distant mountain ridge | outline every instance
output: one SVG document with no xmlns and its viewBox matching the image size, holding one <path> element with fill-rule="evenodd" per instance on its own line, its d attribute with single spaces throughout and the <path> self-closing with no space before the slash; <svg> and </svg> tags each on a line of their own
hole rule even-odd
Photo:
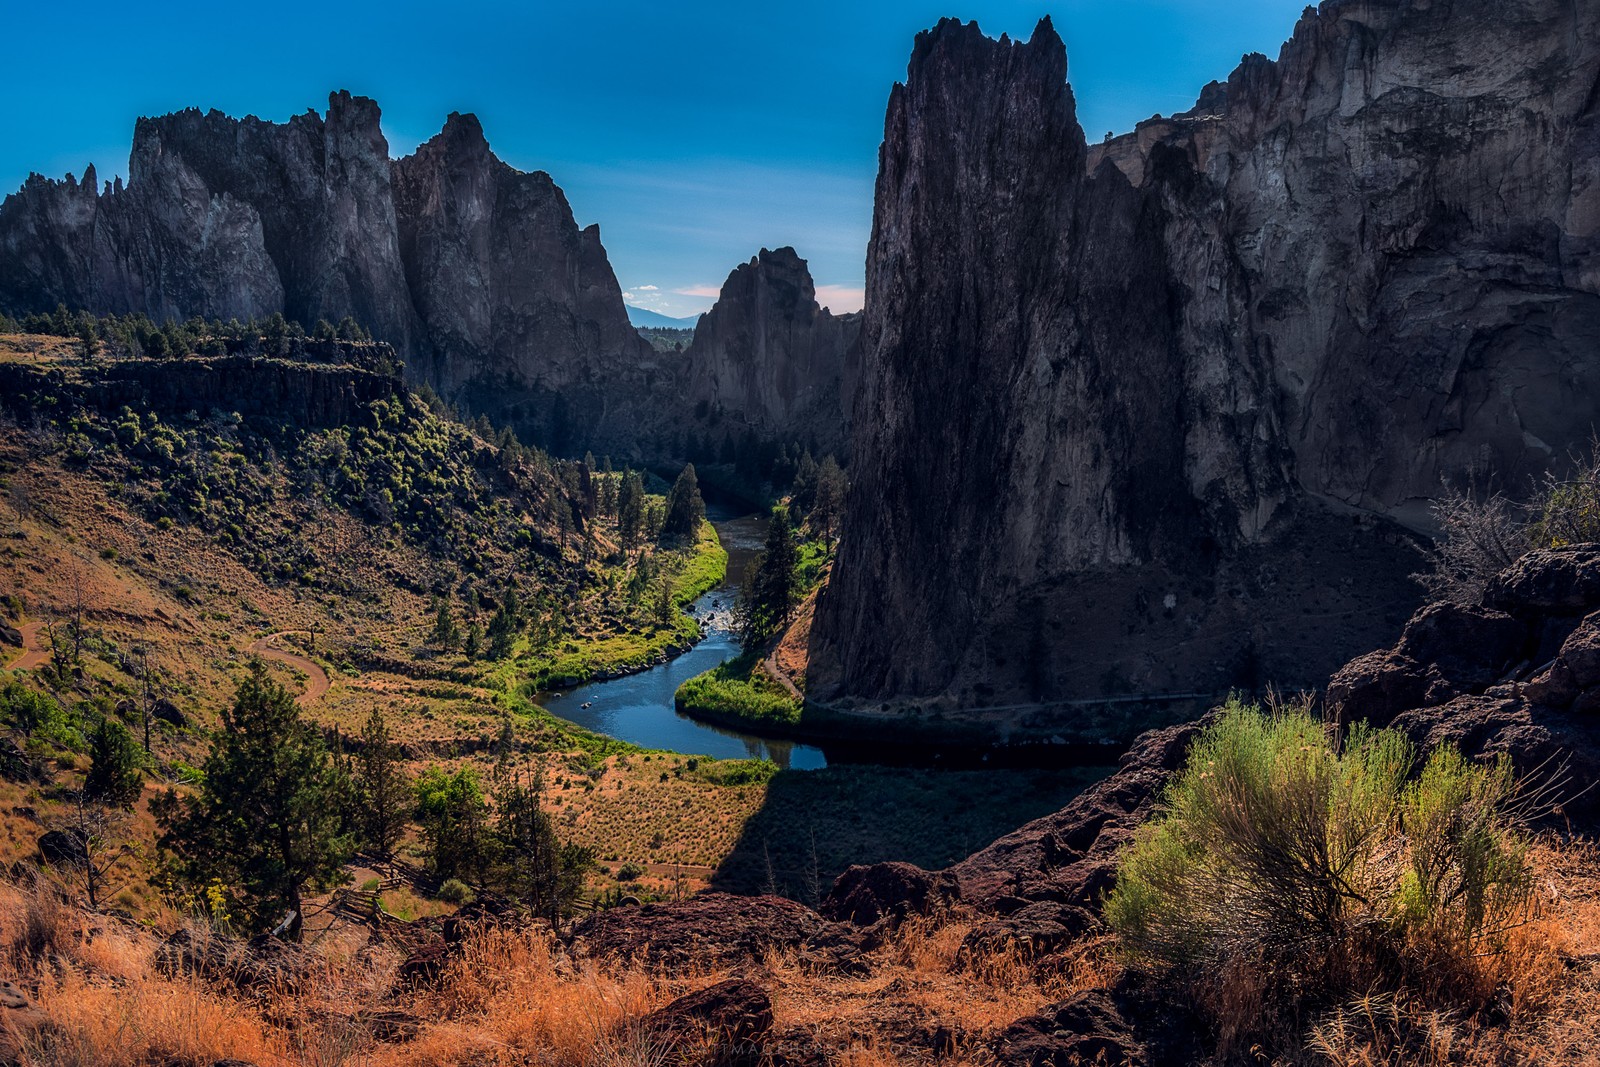
<svg viewBox="0 0 1600 1067">
<path fill-rule="evenodd" d="M 700 316 L 676 318 L 647 309 L 628 304 L 625 309 L 630 323 L 636 327 L 649 327 L 675 329 L 694 329 Z"/>
<path fill-rule="evenodd" d="M 58 304 L 99 314 L 144 313 L 154 319 L 259 319 L 278 313 L 305 326 L 352 316 L 400 353 L 408 378 L 558 454 L 602 453 L 655 463 L 686 459 L 685 434 L 720 453 L 729 437 L 839 442 L 845 436 L 839 407 L 811 405 L 798 415 L 770 398 L 797 395 L 818 350 L 809 331 L 841 320 L 817 312 L 809 274 L 783 291 L 739 293 L 723 310 L 723 320 L 774 314 L 771 332 L 741 330 L 733 344 L 754 348 L 730 352 L 726 336 L 699 354 L 723 367 L 740 366 L 738 388 L 712 389 L 713 372 L 693 373 L 694 356 L 657 353 L 636 327 L 694 329 L 699 317 L 677 319 L 626 304 L 595 224 L 580 230 L 561 188 L 544 172 L 520 172 L 494 156 L 476 116 L 456 113 L 411 155 L 391 160 L 374 100 L 335 91 L 324 114 L 308 111 L 281 124 L 193 109 L 137 121 L 127 182 L 98 183 L 94 169 L 58 181 L 35 175 L 0 205 L 0 313 L 52 312 Z M 691 412 L 703 399 L 717 419 L 691 427 Z M 835 330 L 824 343 L 833 366 L 841 355 Z"/>
</svg>

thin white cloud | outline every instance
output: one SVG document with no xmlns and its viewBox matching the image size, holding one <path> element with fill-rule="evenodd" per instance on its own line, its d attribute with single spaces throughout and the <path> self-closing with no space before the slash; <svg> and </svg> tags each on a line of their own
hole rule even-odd
<svg viewBox="0 0 1600 1067">
<path fill-rule="evenodd" d="M 679 295 L 714 299 L 720 296 L 720 287 L 715 285 L 697 284 L 691 286 L 674 290 Z"/>
<path fill-rule="evenodd" d="M 830 284 L 816 286 L 816 298 L 819 304 L 838 314 L 860 311 L 864 305 L 864 288 Z"/>
<path fill-rule="evenodd" d="M 634 287 L 633 291 L 644 292 L 651 292 L 658 291 L 659 286 L 652 284 L 645 285 Z"/>
</svg>

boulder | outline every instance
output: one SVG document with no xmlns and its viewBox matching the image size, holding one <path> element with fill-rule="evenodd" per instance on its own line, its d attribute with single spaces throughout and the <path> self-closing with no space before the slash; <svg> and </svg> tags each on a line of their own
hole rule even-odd
<svg viewBox="0 0 1600 1067">
<path fill-rule="evenodd" d="M 681 902 L 653 903 L 598 912 L 574 924 L 566 934 L 570 943 L 593 957 L 614 957 L 672 969 L 759 960 L 768 949 L 800 949 L 810 939 L 834 925 L 802 904 L 775 896 L 744 897 L 712 891 Z"/>
<path fill-rule="evenodd" d="M 1566 816 L 1587 819 L 1600 813 L 1600 798 L 1585 787 L 1600 775 L 1600 642 L 1600 545 L 1574 545 L 1566 548 L 1528 552 L 1490 581 L 1480 605 L 1432 604 L 1417 611 L 1394 648 L 1365 654 L 1337 672 L 1327 687 L 1328 713 L 1347 723 L 1363 719 L 1403 730 L 1423 751 L 1448 742 L 1474 758 L 1510 757 L 1520 774 L 1530 775 Z"/>
<path fill-rule="evenodd" d="M 1488 606 L 1519 616 L 1542 615 L 1583 615 L 1600 607 L 1600 544 L 1579 544 L 1553 549 L 1535 550 L 1518 559 L 1490 582 L 1483 599 Z"/>
<path fill-rule="evenodd" d="M 981 921 L 973 927 L 962 941 L 960 953 L 965 960 L 1014 947 L 1029 960 L 1047 955 L 1066 947 L 1098 924 L 1099 919 L 1086 907 L 1050 902 L 1035 902 L 1011 914 Z"/>
<path fill-rule="evenodd" d="M 19 630 L 0 620 L 0 643 L 22 648 L 24 643 L 23 636 Z"/>
<path fill-rule="evenodd" d="M 1209 718 L 1142 734 L 1123 757 L 1117 772 L 1086 790 L 1058 812 L 1036 820 L 1003 837 L 949 869 L 959 883 L 961 900 L 987 910 L 1017 911 L 1039 902 L 1063 909 L 1093 907 L 1114 882 L 1117 853 L 1149 815 L 1172 773 L 1181 766 L 1193 737 Z"/>
<path fill-rule="evenodd" d="M 1003 1031 L 995 1046 L 995 1062 L 1003 1067 L 1079 1067 L 1086 1064 L 1125 1065 L 1129 1067 L 1142 1067 L 1150 1062 L 1145 1047 L 1109 992 L 1102 990 L 1093 990 L 1077 994 L 1064 1001 L 1048 1006 L 1036 1014 L 1016 1020 Z"/>
<path fill-rule="evenodd" d="M 173 702 L 165 698 L 157 699 L 152 708 L 153 717 L 177 728 L 185 727 L 188 723 L 187 717 Z"/>
<path fill-rule="evenodd" d="M 933 873 L 905 862 L 888 862 L 869 865 L 852 865 L 839 876 L 819 909 L 825 917 L 868 927 L 886 917 L 901 919 L 909 915 L 927 915 L 942 909 L 959 898 L 960 887 L 954 876 L 946 872 Z"/>
<path fill-rule="evenodd" d="M 657 1046 L 666 1046 L 669 1061 L 713 1065 L 727 1065 L 761 1062 L 764 1043 L 774 1024 L 773 1006 L 766 990 L 748 978 L 732 978 L 675 1000 L 641 1020 L 638 1027 Z"/>
<path fill-rule="evenodd" d="M 413 947 L 397 968 L 395 979 L 396 984 L 405 987 L 416 988 L 434 985 L 440 980 L 453 957 L 453 946 L 444 939 L 427 941 Z"/>
<path fill-rule="evenodd" d="M 1406 624 L 1395 651 L 1414 662 L 1431 665 L 1453 688 L 1464 691 L 1489 685 L 1522 655 L 1528 636 L 1527 628 L 1510 615 L 1489 608 L 1445 602 L 1423 606 Z"/>
<path fill-rule="evenodd" d="M 47 863 L 59 865 L 80 865 L 88 861 L 89 855 L 86 838 L 81 832 L 74 830 L 50 830 L 38 839 L 38 849 L 41 856 Z"/>
</svg>

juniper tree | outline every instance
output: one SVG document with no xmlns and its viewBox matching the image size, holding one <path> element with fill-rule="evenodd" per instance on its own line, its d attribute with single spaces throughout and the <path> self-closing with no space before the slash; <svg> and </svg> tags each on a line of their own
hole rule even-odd
<svg viewBox="0 0 1600 1067">
<path fill-rule="evenodd" d="M 796 567 L 798 562 L 798 547 L 785 509 L 779 507 L 772 510 L 764 549 L 747 569 L 739 595 L 738 620 L 742 643 L 746 649 L 753 649 L 782 630 L 792 616 L 795 600 Z"/>
<path fill-rule="evenodd" d="M 453 649 L 459 639 L 459 633 L 453 618 L 448 600 L 444 598 L 438 598 L 434 626 L 431 636 L 433 643 L 446 650 Z"/>
<path fill-rule="evenodd" d="M 159 847 L 172 855 L 176 875 L 193 886 L 220 881 L 251 926 L 267 930 L 288 912 L 287 934 L 298 939 L 303 925 L 303 893 L 308 886 L 320 892 L 347 879 L 342 868 L 351 851 L 351 840 L 341 833 L 341 802 L 347 788 L 318 729 L 301 719 L 296 702 L 284 688 L 267 676 L 264 664 L 256 660 L 213 736 L 198 791 L 188 797 L 169 791 L 158 799 Z"/>
<path fill-rule="evenodd" d="M 645 503 L 642 479 L 636 472 L 628 471 L 623 473 L 618 497 L 618 531 L 624 548 L 630 549 L 636 545 L 645 520 Z"/>
<path fill-rule="evenodd" d="M 488 851 L 485 840 L 488 808 L 475 771 L 465 766 L 452 774 L 437 766 L 429 766 L 414 785 L 415 817 L 422 830 L 431 868 L 442 878 L 455 878 L 481 883 Z"/>
<path fill-rule="evenodd" d="M 695 468 L 691 463 L 686 465 L 675 482 L 668 496 L 665 515 L 662 522 L 660 536 L 663 541 L 687 541 L 692 543 L 698 536 L 700 527 L 705 517 L 705 506 L 699 489 Z"/>
<path fill-rule="evenodd" d="M 492 877 L 498 888 L 525 904 L 534 914 L 548 919 L 555 930 L 581 893 L 584 875 L 594 862 L 591 851 L 559 840 L 552 820 L 542 807 L 542 783 L 537 775 L 510 775 L 496 793 L 494 832 L 496 851 Z"/>
<path fill-rule="evenodd" d="M 138 745 L 130 731 L 121 723 L 109 718 L 102 718 L 90 735 L 89 742 L 91 764 L 83 786 L 86 798 L 114 807 L 125 809 L 132 807 L 142 791 L 141 758 Z"/>
<path fill-rule="evenodd" d="M 354 776 L 362 836 L 366 845 L 384 859 L 390 858 L 405 829 L 412 792 L 400 763 L 398 747 L 392 741 L 381 711 L 373 709 L 362 732 L 362 746 L 355 761 Z"/>
</svg>

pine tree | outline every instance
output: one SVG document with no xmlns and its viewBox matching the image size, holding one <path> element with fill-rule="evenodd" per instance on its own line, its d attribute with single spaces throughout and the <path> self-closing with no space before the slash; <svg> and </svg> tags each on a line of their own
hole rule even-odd
<svg viewBox="0 0 1600 1067">
<path fill-rule="evenodd" d="M 771 514 L 764 550 L 748 567 L 741 587 L 738 610 L 741 641 L 747 650 L 753 649 L 781 631 L 789 623 L 795 603 L 795 588 L 798 548 L 786 509 L 777 506 Z"/>
<path fill-rule="evenodd" d="M 628 471 L 622 475 L 618 506 L 618 524 L 619 534 L 624 548 L 630 549 L 637 544 L 645 519 L 645 503 L 642 479 L 636 472 Z"/>
<path fill-rule="evenodd" d="M 365 844 L 384 859 L 390 858 L 404 830 L 412 792 L 400 764 L 398 748 L 391 739 L 381 712 L 374 708 L 362 732 L 362 747 L 355 762 L 354 776 L 362 835 Z"/>
<path fill-rule="evenodd" d="M 303 922 L 302 892 L 309 886 L 320 892 L 344 880 L 342 866 L 351 851 L 351 841 L 340 833 L 339 799 L 346 790 L 320 732 L 301 718 L 295 701 L 285 689 L 267 676 L 264 665 L 256 660 L 214 735 L 198 793 L 188 798 L 169 791 L 157 803 L 161 848 L 174 854 L 177 875 L 196 886 L 220 881 L 253 927 L 264 930 L 288 913 L 287 934 L 298 940 Z"/>
<path fill-rule="evenodd" d="M 808 449 L 802 455 L 794 476 L 790 499 L 792 507 L 797 516 L 804 516 L 812 510 L 815 504 L 819 467 Z"/>
<path fill-rule="evenodd" d="M 561 920 L 581 894 L 584 875 L 594 862 L 589 850 L 560 841 L 551 818 L 542 808 L 542 783 L 537 776 L 513 775 L 496 791 L 494 834 L 497 853 L 493 869 L 496 886 L 528 907 L 533 914 L 547 918 L 558 931 Z"/>
<path fill-rule="evenodd" d="M 451 612 L 448 600 L 441 597 L 438 601 L 434 628 L 431 637 L 432 642 L 446 650 L 453 649 L 459 639 L 459 633 Z"/>
<path fill-rule="evenodd" d="M 847 484 L 845 476 L 832 454 L 826 456 L 818 466 L 810 516 L 812 528 L 824 537 L 832 537 L 842 517 Z"/>
<path fill-rule="evenodd" d="M 705 507 L 699 488 L 694 465 L 686 464 L 669 493 L 660 536 L 663 541 L 682 541 L 691 543 L 697 539 L 705 516 Z"/>
<path fill-rule="evenodd" d="M 84 783 L 84 793 L 87 798 L 116 808 L 130 809 L 142 791 L 140 750 L 131 732 L 121 723 L 109 718 L 102 718 L 89 738 L 91 765 Z"/>
<path fill-rule="evenodd" d="M 432 870 L 442 878 L 456 878 L 481 883 L 488 852 L 485 841 L 488 809 L 476 772 L 470 767 L 463 767 L 452 774 L 437 766 L 429 766 L 413 787 L 416 800 L 415 817 L 421 827 Z"/>
</svg>

